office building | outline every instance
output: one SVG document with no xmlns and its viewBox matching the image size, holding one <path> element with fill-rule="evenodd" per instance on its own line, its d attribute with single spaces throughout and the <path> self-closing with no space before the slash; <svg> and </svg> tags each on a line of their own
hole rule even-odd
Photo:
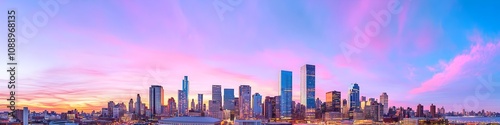
<svg viewBox="0 0 500 125">
<path fill-rule="evenodd" d="M 313 65 L 307 64 L 301 67 L 300 80 L 300 95 L 301 103 L 305 105 L 306 109 L 306 119 L 313 119 L 315 116 L 315 111 L 316 107 L 315 102 L 315 66 Z"/>
<path fill-rule="evenodd" d="M 384 115 L 388 114 L 389 107 L 388 104 L 388 96 L 386 92 L 383 92 L 380 96 L 380 102 L 383 106 L 383 113 Z"/>
<path fill-rule="evenodd" d="M 178 115 L 181 116 L 187 116 L 188 112 L 188 108 L 187 104 L 188 105 L 186 101 L 183 100 L 187 100 L 186 97 L 185 92 L 182 90 L 178 90 L 178 101 L 179 99 L 178 108 Z"/>
<path fill-rule="evenodd" d="M 254 93 L 256 94 L 252 95 L 252 105 L 253 113 L 253 117 L 258 117 L 262 116 L 262 106 L 261 108 L 262 104 L 261 106 L 262 102 L 262 96 L 258 93 Z"/>
<path fill-rule="evenodd" d="M 234 110 L 235 106 L 234 108 L 234 102 L 235 104 L 234 100 L 235 96 L 234 98 L 234 89 L 225 88 L 224 91 L 224 106 L 223 106 L 224 108 L 222 109 L 229 110 Z"/>
<path fill-rule="evenodd" d="M 135 105 L 135 113 L 137 116 L 141 116 L 142 115 L 141 112 L 141 104 L 142 104 L 140 95 L 138 94 L 137 93 L 137 97 Z M 109 108 L 108 106 L 108 110 L 111 110 Z"/>
<path fill-rule="evenodd" d="M 251 87 L 248 85 L 240 85 L 239 88 L 239 107 L 240 113 L 239 118 L 242 119 L 248 119 L 252 116 L 251 113 L 252 113 L 251 108 Z"/>
<path fill-rule="evenodd" d="M 341 112 L 341 92 L 339 91 L 331 91 L 326 93 L 326 101 L 325 99 L 326 112 Z"/>
<path fill-rule="evenodd" d="M 437 117 L 436 110 L 436 106 L 432 104 L 430 106 L 430 115 L 432 116 L 429 116 L 434 118 Z"/>
<path fill-rule="evenodd" d="M 360 88 L 357 83 L 352 83 L 350 88 L 348 92 L 348 97 L 349 97 L 348 101 L 349 109 L 350 110 L 360 109 Z"/>
<path fill-rule="evenodd" d="M 221 111 L 222 107 L 222 96 L 221 89 L 221 85 L 212 85 L 212 99 L 213 101 L 217 101 L 217 103 L 219 104 L 219 108 Z"/>
<path fill-rule="evenodd" d="M 417 108 L 416 117 L 425 117 L 423 111 L 423 105 L 419 104 L 418 103 Z"/>
<path fill-rule="evenodd" d="M 198 103 L 196 107 L 197 107 L 196 110 L 202 112 L 200 111 L 204 111 L 202 110 L 203 104 L 203 94 L 198 94 Z"/>
<path fill-rule="evenodd" d="M 182 103 L 184 107 L 179 107 L 186 111 L 182 112 L 186 114 L 187 114 L 189 107 L 189 83 L 188 76 L 184 76 L 184 79 L 182 80 L 182 84 L 183 98 L 182 99 L 178 99 L 180 104 L 181 103 Z"/>
<path fill-rule="evenodd" d="M 281 118 L 284 119 L 291 119 L 292 117 L 292 103 L 291 105 L 292 99 L 292 72 L 290 71 L 281 70 L 279 82 L 279 86 L 280 90 L 279 89 L 280 101 L 280 110 Z"/>
<path fill-rule="evenodd" d="M 160 115 L 162 112 L 162 107 L 164 104 L 164 97 L 163 99 L 164 92 L 163 87 L 158 85 L 152 85 L 149 89 L 149 109 L 151 110 L 152 116 Z"/>
</svg>

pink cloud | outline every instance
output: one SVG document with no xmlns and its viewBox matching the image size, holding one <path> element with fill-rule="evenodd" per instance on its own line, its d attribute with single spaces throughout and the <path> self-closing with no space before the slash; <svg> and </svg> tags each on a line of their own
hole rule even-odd
<svg viewBox="0 0 500 125">
<path fill-rule="evenodd" d="M 443 86 L 451 83 L 452 81 L 457 80 L 463 77 L 463 75 L 475 69 L 473 68 L 478 65 L 484 65 L 485 62 L 498 55 L 500 47 L 500 41 L 494 41 L 497 43 L 476 44 L 472 45 L 469 51 L 464 52 L 463 54 L 458 55 L 452 59 L 449 63 L 442 64 L 440 61 L 440 65 L 444 66 L 443 71 L 436 74 L 429 79 L 423 82 L 419 87 L 412 89 L 409 93 L 412 95 L 438 90 Z"/>
</svg>

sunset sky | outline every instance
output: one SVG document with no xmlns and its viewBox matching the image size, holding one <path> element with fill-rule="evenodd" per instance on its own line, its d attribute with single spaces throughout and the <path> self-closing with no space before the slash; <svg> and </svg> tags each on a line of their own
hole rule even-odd
<svg viewBox="0 0 500 125">
<path fill-rule="evenodd" d="M 26 106 L 35 111 L 52 110 L 60 112 L 76 108 L 83 111 L 99 110 L 110 101 L 126 103 L 137 94 L 141 94 L 143 101 L 147 103 L 149 85 L 162 85 L 165 91 L 165 101 L 172 96 L 177 100 L 177 90 L 181 89 L 183 76 L 190 76 L 189 101 L 199 93 L 204 94 L 205 102 L 211 99 L 211 86 L 217 84 L 225 88 L 234 88 L 237 95 L 239 85 L 251 85 L 253 94 L 257 92 L 264 96 L 278 96 L 278 79 L 280 70 L 293 71 L 293 100 L 299 101 L 300 67 L 306 64 L 316 65 L 316 96 L 324 101 L 326 92 L 336 90 L 342 92 L 342 98 L 346 98 L 350 83 L 359 83 L 361 96 L 378 99 L 382 92 L 389 94 L 389 106 L 415 107 L 421 102 L 427 110 L 432 103 L 449 111 L 468 110 L 481 110 L 500 111 L 500 18 L 498 9 L 500 1 L 444 0 L 399 0 L 398 13 L 390 13 L 390 17 L 385 26 L 378 23 L 372 13 L 386 12 L 395 1 L 385 0 L 281 0 L 245 0 L 241 3 L 229 3 L 225 0 L 158 0 L 144 1 L 94 0 L 58 1 L 57 11 L 48 14 L 42 2 L 8 0 L 0 2 L 1 11 L 15 8 L 18 12 L 18 35 L 27 39 L 18 44 L 18 80 L 16 95 L 18 108 Z M 376 23 L 379 27 L 379 33 L 368 37 L 370 42 L 361 47 L 352 40 L 357 38 L 356 27 L 365 32 L 365 26 Z M 0 111 L 6 110 L 8 91 L 7 86 L 0 88 Z M 22 27 L 34 23 L 37 33 L 26 34 Z M 226 6 L 228 10 L 220 16 L 213 4 Z M 490 74 L 493 82 L 484 87 L 479 77 L 486 79 Z M 3 71 L 0 79 L 1 83 L 7 83 L 8 73 Z M 343 51 L 346 47 L 356 51 L 348 57 Z M 44 24 L 41 18 L 34 18 L 41 14 L 49 15 Z M 3 43 L 1 58 L 6 59 L 6 47 Z M 5 12 L 0 18 L 6 24 Z M 0 30 L 0 34 L 7 34 L 7 30 Z M 1 25 L 0 29 L 6 29 L 7 25 Z M 1 65 L 3 69 L 7 69 L 7 65 Z"/>
</svg>

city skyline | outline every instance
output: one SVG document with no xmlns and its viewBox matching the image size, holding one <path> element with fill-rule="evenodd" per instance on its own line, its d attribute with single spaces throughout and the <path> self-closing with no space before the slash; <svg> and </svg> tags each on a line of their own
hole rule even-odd
<svg viewBox="0 0 500 125">
<path fill-rule="evenodd" d="M 499 26 L 500 18 L 495 16 L 497 1 L 472 2 L 468 1 L 430 1 L 400 0 L 402 10 L 397 14 L 392 14 L 386 26 L 380 26 L 380 34 L 369 37 L 370 43 L 361 48 L 352 42 L 357 36 L 355 26 L 365 31 L 365 26 L 378 19 L 372 15 L 387 9 L 388 0 L 376 1 L 318 1 L 314 3 L 298 0 L 288 2 L 286 7 L 277 1 L 245 1 L 224 14 L 222 20 L 213 7 L 212 1 L 150 1 L 123 3 L 119 1 L 73 1 L 61 5 L 55 16 L 51 16 L 45 27 L 38 27 L 38 32 L 26 42 L 19 45 L 19 84 L 16 89 L 16 107 L 29 107 L 31 111 L 55 110 L 59 112 L 75 109 L 86 111 L 99 110 L 110 101 L 127 103 L 131 98 L 135 101 L 140 93 L 141 102 L 149 106 L 149 86 L 160 85 L 164 87 L 164 100 L 174 97 L 177 103 L 182 103 L 177 99 L 179 90 L 183 90 L 182 81 L 184 76 L 189 76 L 188 100 L 197 99 L 197 94 L 202 94 L 205 105 L 212 97 L 212 85 L 221 85 L 221 89 L 232 88 L 236 94 L 240 85 L 248 85 L 252 87 L 251 95 L 258 92 L 262 97 L 279 95 L 279 74 L 282 69 L 292 72 L 292 101 L 300 102 L 300 84 L 301 66 L 308 64 L 315 65 L 315 97 L 325 101 L 325 92 L 338 91 L 342 94 L 341 100 L 347 99 L 348 91 L 351 83 L 358 83 L 362 89 L 359 96 L 378 99 L 383 92 L 387 92 L 390 98 L 388 102 L 389 106 L 415 107 L 421 103 L 426 108 L 432 104 L 443 106 L 449 111 L 461 111 L 455 105 L 462 105 L 472 97 L 479 102 L 477 107 L 461 107 L 467 110 L 480 110 L 499 111 L 500 95 L 499 86 L 483 87 L 481 78 L 496 85 L 500 82 L 500 43 Z M 26 17 L 27 21 L 32 21 L 33 14 L 45 11 L 38 3 L 27 1 L 2 1 L 0 5 L 2 9 L 7 5 L 22 10 L 20 18 Z M 359 51 L 347 56 L 341 48 L 346 45 L 355 47 Z M 8 92 L 1 92 L 0 96 L 7 97 Z M 476 96 L 478 87 L 483 96 Z M 8 77 L 1 77 L 0 81 L 6 82 Z M 0 106 L 5 107 L 8 102 L 2 101 Z M 1 76 L 8 76 L 6 72 L 2 72 Z M 490 73 L 493 78 L 488 80 Z"/>
</svg>

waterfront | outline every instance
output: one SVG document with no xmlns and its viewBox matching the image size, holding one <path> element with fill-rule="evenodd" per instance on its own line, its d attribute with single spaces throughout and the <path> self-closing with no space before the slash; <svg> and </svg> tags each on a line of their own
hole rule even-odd
<svg viewBox="0 0 500 125">
<path fill-rule="evenodd" d="M 480 122 L 487 123 L 485 122 L 492 123 L 500 123 L 500 117 L 468 117 L 452 116 L 447 116 L 446 118 L 448 119 L 450 123 L 453 122 L 461 123 L 472 122 Z"/>
</svg>

